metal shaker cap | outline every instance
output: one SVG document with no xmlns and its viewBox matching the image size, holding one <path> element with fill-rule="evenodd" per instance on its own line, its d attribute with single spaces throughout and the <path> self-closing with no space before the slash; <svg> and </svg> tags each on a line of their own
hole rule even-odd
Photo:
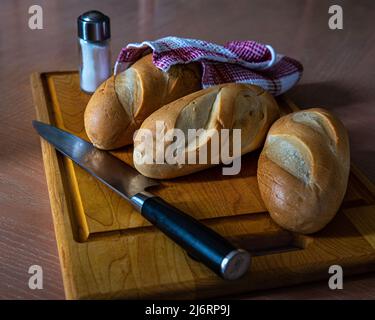
<svg viewBox="0 0 375 320">
<path fill-rule="evenodd" d="M 78 17 L 77 21 L 78 27 L 78 37 L 84 40 L 96 42 L 97 41 L 102 41 L 110 38 L 110 21 L 109 17 L 98 11 L 93 10 L 86 12 Z"/>
</svg>

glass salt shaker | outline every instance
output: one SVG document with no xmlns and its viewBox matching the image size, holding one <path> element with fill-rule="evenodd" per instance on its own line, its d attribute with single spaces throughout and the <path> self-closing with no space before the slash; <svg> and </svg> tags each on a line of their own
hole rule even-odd
<svg viewBox="0 0 375 320">
<path fill-rule="evenodd" d="M 80 86 L 83 91 L 90 94 L 94 92 L 99 85 L 111 76 L 111 62 L 110 39 L 110 21 L 109 17 L 98 11 L 88 11 L 77 18 L 78 30 L 79 58 L 80 60 L 79 70 L 80 76 Z"/>
</svg>

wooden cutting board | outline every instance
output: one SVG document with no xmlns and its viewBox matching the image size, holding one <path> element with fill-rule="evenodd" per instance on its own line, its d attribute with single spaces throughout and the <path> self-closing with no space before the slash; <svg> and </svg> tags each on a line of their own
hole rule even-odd
<svg viewBox="0 0 375 320">
<path fill-rule="evenodd" d="M 332 222 L 321 232 L 308 236 L 299 235 L 283 230 L 272 221 L 266 211 L 258 190 L 256 175 L 258 152 L 243 156 L 241 174 L 234 176 L 222 176 L 220 167 L 209 169 L 189 176 L 162 182 L 162 186 L 151 190 L 171 204 L 199 219 L 233 242 L 250 251 L 254 256 L 250 270 L 246 276 L 236 281 L 223 281 L 204 266 L 188 257 L 186 253 L 146 221 L 124 200 L 67 159 L 58 154 L 49 144 L 41 140 L 43 157 L 66 295 L 67 299 L 104 298 L 199 298 L 220 296 L 329 278 L 328 267 L 334 264 L 342 265 L 345 275 L 375 270 L 375 187 L 352 165 L 347 194 L 340 210 Z M 77 72 L 51 72 L 47 73 L 34 73 L 31 77 L 33 96 L 38 120 L 55 125 L 81 137 L 87 139 L 84 129 L 83 112 L 90 97 L 80 91 Z M 284 114 L 299 109 L 284 96 L 278 100 Z M 126 162 L 131 164 L 131 147 L 113 153 Z"/>
</svg>

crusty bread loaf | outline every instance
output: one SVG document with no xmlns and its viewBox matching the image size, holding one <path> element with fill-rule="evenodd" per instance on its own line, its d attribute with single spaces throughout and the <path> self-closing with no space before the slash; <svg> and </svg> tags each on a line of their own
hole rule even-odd
<svg viewBox="0 0 375 320">
<path fill-rule="evenodd" d="M 275 222 L 286 229 L 296 232 L 305 234 L 317 232 L 325 226 L 334 216 L 338 210 L 346 191 L 349 172 L 350 158 L 349 145 L 347 133 L 343 125 L 339 120 L 326 110 L 318 108 L 314 108 L 297 112 L 284 116 L 274 123 L 269 132 L 258 162 L 258 170 L 257 175 L 260 192 L 266 206 Z"/>
<path fill-rule="evenodd" d="M 141 124 L 145 118 L 157 109 L 162 106 L 181 97 L 201 89 L 201 72 L 198 64 L 177 65 L 170 68 L 168 72 L 163 72 L 153 65 L 152 60 L 152 55 L 149 54 L 136 62 L 128 69 L 115 76 L 111 77 L 107 80 L 99 87 L 91 98 L 86 108 L 84 116 L 84 122 L 87 135 L 93 144 L 97 147 L 103 149 L 113 149 L 118 148 L 133 142 L 133 133 Z"/>
<path fill-rule="evenodd" d="M 249 152 L 261 146 L 265 139 L 269 127 L 279 116 L 279 108 L 274 98 L 260 87 L 244 84 L 236 84 L 232 83 L 216 86 L 193 93 L 162 107 L 147 118 L 143 123 L 140 129 L 148 129 L 152 132 L 153 139 L 153 163 L 140 163 L 140 159 L 144 157 L 144 153 L 139 146 L 143 142 L 140 136 L 141 130 L 135 135 L 133 156 L 136 169 L 144 175 L 150 177 L 160 179 L 172 178 L 189 174 L 204 169 L 216 163 L 212 159 L 216 156 L 211 153 L 212 132 L 208 129 L 216 129 L 219 134 L 221 129 L 229 129 L 230 134 L 232 129 L 241 129 L 241 154 Z M 164 121 L 165 132 L 171 129 L 181 129 L 186 137 L 186 143 L 183 147 L 186 161 L 184 164 L 157 163 L 156 158 L 156 121 Z M 207 129 L 206 141 L 197 139 L 188 142 L 187 136 L 188 129 Z M 199 164 L 198 150 L 207 147 L 207 164 Z M 195 164 L 188 163 L 189 153 L 197 155 Z M 229 139 L 229 150 L 233 149 L 232 139 Z M 165 151 L 172 142 L 166 142 L 164 147 Z M 218 150 L 219 155 L 222 150 Z"/>
</svg>

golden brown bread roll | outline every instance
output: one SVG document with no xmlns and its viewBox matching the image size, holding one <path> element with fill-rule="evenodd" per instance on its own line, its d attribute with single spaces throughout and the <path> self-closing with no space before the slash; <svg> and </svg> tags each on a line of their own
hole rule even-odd
<svg viewBox="0 0 375 320">
<path fill-rule="evenodd" d="M 286 229 L 305 234 L 317 232 L 329 223 L 338 210 L 346 191 L 349 172 L 350 160 L 349 144 L 346 129 L 340 121 L 325 109 L 314 108 L 297 112 L 284 116 L 273 124 L 267 136 L 266 141 L 258 162 L 258 170 L 257 175 L 260 192 L 266 206 L 275 222 Z"/>
<path fill-rule="evenodd" d="M 279 108 L 274 98 L 260 87 L 243 84 L 225 84 L 198 91 L 162 107 L 147 118 L 143 123 L 140 129 L 149 129 L 152 133 L 153 143 L 152 163 L 141 163 L 140 159 L 145 158 L 145 151 L 140 147 L 144 141 L 141 136 L 141 130 L 135 135 L 133 160 L 137 170 L 145 176 L 160 179 L 172 178 L 189 174 L 216 164 L 211 160 L 215 157 L 211 153 L 212 131 L 207 131 L 206 140 L 188 140 L 188 129 L 217 129 L 220 135 L 221 129 L 231 129 L 227 131 L 232 133 L 234 129 L 241 129 L 241 138 L 240 155 L 249 152 L 261 146 L 271 125 L 279 116 Z M 156 163 L 156 121 L 164 121 L 165 131 L 181 129 L 186 139 L 186 143 L 182 148 L 184 155 L 185 163 L 170 164 L 166 162 Z M 204 148 L 207 147 L 207 164 L 198 164 L 199 157 L 196 151 Z M 188 163 L 189 154 L 197 155 L 197 164 Z M 166 152 L 173 141 L 166 141 L 164 147 Z M 228 139 L 230 143 L 229 149 L 233 150 L 232 139 Z"/>
<path fill-rule="evenodd" d="M 113 149 L 118 148 L 133 142 L 133 133 L 141 124 L 145 118 L 157 109 L 166 104 L 188 94 L 200 90 L 201 86 L 201 72 L 198 64 L 177 65 L 170 68 L 168 72 L 163 72 L 153 65 L 152 60 L 152 55 L 149 54 L 136 62 L 129 68 L 123 72 L 106 80 L 96 91 L 91 98 L 86 108 L 84 116 L 84 122 L 87 135 L 93 144 L 97 147 L 103 149 Z"/>
</svg>

